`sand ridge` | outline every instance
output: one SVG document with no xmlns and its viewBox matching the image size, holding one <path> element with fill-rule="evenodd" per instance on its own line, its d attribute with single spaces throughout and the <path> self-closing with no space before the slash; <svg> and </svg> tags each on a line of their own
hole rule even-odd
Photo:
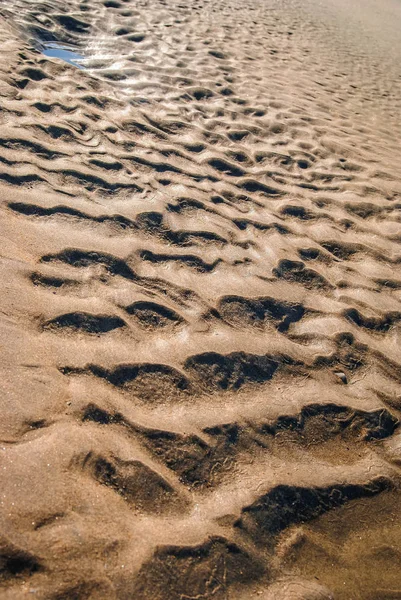
<svg viewBox="0 0 401 600">
<path fill-rule="evenodd" d="M 1 493 L 0 594 L 3 598 L 180 600 L 185 599 L 384 599 L 401 597 L 398 569 L 401 554 L 400 511 L 400 359 L 401 285 L 400 82 L 398 4 L 385 0 L 381 14 L 369 0 L 358 0 L 351 11 L 344 3 L 228 1 L 98 0 L 35 2 L 5 0 L 0 7 L 0 64 L 1 322 Z M 82 56 L 81 69 L 44 55 L 38 50 L 49 42 L 67 44 Z"/>
</svg>

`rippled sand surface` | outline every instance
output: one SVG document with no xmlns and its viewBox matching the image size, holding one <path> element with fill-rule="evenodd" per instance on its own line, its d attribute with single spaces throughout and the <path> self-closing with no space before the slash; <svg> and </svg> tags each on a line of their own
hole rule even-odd
<svg viewBox="0 0 401 600">
<path fill-rule="evenodd" d="M 0 5 L 0 161 L 1 377 L 0 462 L 1 486 L 0 597 L 5 599 L 76 600 L 385 600 L 401 598 L 400 464 L 401 341 L 401 4 L 395 0 L 304 0 L 176 0 L 3 0 Z M 69 50 L 80 68 L 49 55 L 49 48 Z"/>
</svg>

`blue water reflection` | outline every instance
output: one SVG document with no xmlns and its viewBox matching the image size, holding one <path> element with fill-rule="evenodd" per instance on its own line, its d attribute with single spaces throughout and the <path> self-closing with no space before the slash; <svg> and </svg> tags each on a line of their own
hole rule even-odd
<svg viewBox="0 0 401 600">
<path fill-rule="evenodd" d="M 51 57 L 58 58 L 81 69 L 85 68 L 79 63 L 84 57 L 80 55 L 70 47 L 60 44 L 56 42 L 49 42 L 44 44 L 41 50 L 44 55 Z"/>
</svg>

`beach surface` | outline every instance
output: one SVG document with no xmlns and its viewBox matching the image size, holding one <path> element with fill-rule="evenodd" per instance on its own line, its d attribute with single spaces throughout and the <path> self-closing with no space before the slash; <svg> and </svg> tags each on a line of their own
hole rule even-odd
<svg viewBox="0 0 401 600">
<path fill-rule="evenodd" d="M 0 598 L 7 600 L 384 600 L 401 599 L 401 434 L 398 426 L 401 413 L 401 3 L 396 0 L 220 0 L 47 0 L 3 0 L 0 5 L 0 416 Z"/>
</svg>

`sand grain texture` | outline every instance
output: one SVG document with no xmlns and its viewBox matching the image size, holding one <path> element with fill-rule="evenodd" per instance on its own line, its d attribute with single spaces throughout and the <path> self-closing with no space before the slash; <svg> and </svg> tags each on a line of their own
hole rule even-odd
<svg viewBox="0 0 401 600">
<path fill-rule="evenodd" d="M 3 0 L 0 5 L 0 65 L 1 389 L 0 451 L 1 496 L 0 597 L 9 600 L 32 598 L 47 600 L 251 600 L 387 600 L 401 597 L 399 566 L 401 557 L 400 496 L 401 151 L 399 144 L 401 129 L 401 6 L 398 1 L 227 0 L 217 3 L 206 0 L 79 0 L 38 2 Z M 40 51 L 59 42 L 76 52 L 79 68 Z"/>
</svg>

